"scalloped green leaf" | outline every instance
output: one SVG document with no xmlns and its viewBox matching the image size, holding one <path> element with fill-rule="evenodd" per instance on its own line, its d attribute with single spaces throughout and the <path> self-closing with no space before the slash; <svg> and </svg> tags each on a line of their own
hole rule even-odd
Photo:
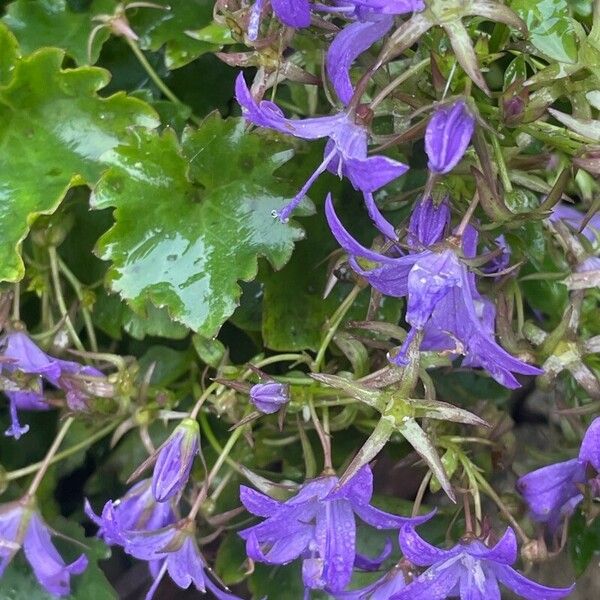
<svg viewBox="0 0 600 600">
<path fill-rule="evenodd" d="M 191 62 L 203 54 L 219 50 L 222 45 L 208 40 L 201 40 L 185 32 L 201 29 L 211 24 L 214 6 L 214 0 L 153 0 L 154 4 L 164 5 L 168 10 L 152 9 L 139 10 L 131 19 L 131 24 L 133 28 L 140 37 L 140 46 L 147 50 L 156 51 L 165 45 L 165 63 L 168 69 L 179 68 Z"/>
<path fill-rule="evenodd" d="M 173 318 L 207 337 L 213 336 L 239 303 L 240 291 L 238 281 L 250 281 L 256 276 L 259 256 L 265 256 L 275 269 L 280 269 L 290 258 L 295 242 L 303 238 L 303 231 L 296 223 L 282 224 L 271 218 L 272 211 L 283 206 L 291 195 L 287 187 L 273 176 L 273 172 L 293 155 L 287 143 L 277 136 L 246 132 L 243 119 L 223 119 L 215 114 L 207 118 L 199 130 L 185 133 L 181 146 L 172 130 L 167 130 L 161 135 L 145 131 L 134 137 L 129 145 L 116 148 L 104 157 L 113 166 L 102 178 L 93 195 L 92 206 L 96 208 L 114 207 L 115 224 L 97 243 L 97 253 L 102 259 L 111 261 L 108 277 L 112 289 L 128 300 L 134 310 L 142 310 L 148 301 L 159 307 L 166 307 Z"/>
<path fill-rule="evenodd" d="M 54 213 L 69 188 L 76 185 L 96 183 L 105 167 L 100 157 L 121 142 L 130 126 L 156 127 L 158 122 L 154 111 L 143 102 L 120 93 L 107 98 L 99 98 L 95 93 L 107 84 L 109 75 L 105 70 L 93 67 L 62 70 L 64 54 L 61 50 L 48 48 L 13 62 L 10 80 L 0 87 L 0 138 L 4 150 L 0 158 L 0 204 L 0 280 L 17 281 L 24 275 L 24 265 L 19 253 L 20 245 L 38 215 Z M 0 46 L 11 44 L 12 36 L 2 24 L 0 28 Z"/>
<path fill-rule="evenodd" d="M 29 53 L 48 46 L 61 48 L 80 65 L 88 65 L 88 41 L 93 30 L 99 23 L 92 20 L 96 15 L 113 14 L 117 5 L 116 0 L 93 0 L 87 10 L 75 11 L 67 0 L 17 0 L 8 5 L 6 14 L 2 19 L 15 35 L 23 51 Z M 98 59 L 102 45 L 111 36 L 108 28 L 103 28 L 95 34 L 91 50 L 91 62 L 95 63 Z"/>
</svg>

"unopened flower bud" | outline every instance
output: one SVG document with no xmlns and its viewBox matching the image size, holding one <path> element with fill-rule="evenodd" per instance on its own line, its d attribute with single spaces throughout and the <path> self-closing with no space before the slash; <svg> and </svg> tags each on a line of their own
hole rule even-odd
<svg viewBox="0 0 600 600">
<path fill-rule="evenodd" d="M 250 391 L 250 400 L 260 412 L 267 414 L 272 414 L 276 412 L 283 406 L 289 402 L 289 386 L 278 382 L 269 382 L 267 383 L 260 383 L 253 386 Z"/>
<path fill-rule="evenodd" d="M 187 418 L 182 420 L 165 443 L 159 449 L 157 459 L 152 478 L 152 492 L 157 501 L 164 502 L 173 497 L 183 490 L 188 481 L 194 459 L 200 448 L 199 424 L 193 419 Z"/>
<path fill-rule="evenodd" d="M 428 166 L 431 171 L 438 174 L 445 174 L 452 170 L 462 158 L 470 142 L 474 130 L 475 120 L 462 99 L 450 106 L 443 106 L 439 108 L 428 123 L 425 135 L 425 147 L 429 160 Z"/>
</svg>

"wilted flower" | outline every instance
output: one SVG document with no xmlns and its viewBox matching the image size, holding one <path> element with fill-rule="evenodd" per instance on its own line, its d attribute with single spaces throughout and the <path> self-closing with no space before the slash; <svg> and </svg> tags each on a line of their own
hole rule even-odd
<svg viewBox="0 0 600 600">
<path fill-rule="evenodd" d="M 277 412 L 283 406 L 289 402 L 289 385 L 276 382 L 268 382 L 253 385 L 250 391 L 250 400 L 261 413 L 270 414 Z"/>
<path fill-rule="evenodd" d="M 367 209 L 376 226 L 388 237 L 395 238 L 394 228 L 381 214 L 371 194 L 407 171 L 408 166 L 383 156 L 367 156 L 368 134 L 366 126 L 360 122 L 354 112 L 342 112 L 335 115 L 297 120 L 286 118 L 278 106 L 270 101 L 263 101 L 256 103 L 245 83 L 244 77 L 241 73 L 236 80 L 236 98 L 242 107 L 245 118 L 256 125 L 270 128 L 288 135 L 311 140 L 329 137 L 322 162 L 290 203 L 277 213 L 280 220 L 285 223 L 305 196 L 312 185 L 325 170 L 348 178 L 356 189 L 363 192 Z"/>
<path fill-rule="evenodd" d="M 583 497 L 578 485 L 586 483 L 591 486 L 595 494 L 600 493 L 600 478 L 597 474 L 592 477 L 586 472 L 589 465 L 597 472 L 600 472 L 600 417 L 594 420 L 589 427 L 582 441 L 578 458 L 546 466 L 531 472 L 518 479 L 517 488 L 524 498 L 530 510 L 531 517 L 536 521 L 548 524 L 551 529 L 555 529 L 563 517 L 570 515 L 578 504 L 582 501 Z"/>
<path fill-rule="evenodd" d="M 373 489 L 372 473 L 367 465 L 345 484 L 339 487 L 339 479 L 333 475 L 323 476 L 304 484 L 296 496 L 283 503 L 242 485 L 239 498 L 250 513 L 265 518 L 264 522 L 241 531 L 239 535 L 246 541 L 247 554 L 253 560 L 270 564 L 285 564 L 299 557 L 303 559 L 303 580 L 306 587 L 312 589 L 326 589 L 333 593 L 340 592 L 350 581 L 353 568 L 357 560 L 355 515 L 367 523 L 379 529 L 395 529 L 407 523 L 419 524 L 432 516 L 410 518 L 389 514 L 370 505 Z"/>
<path fill-rule="evenodd" d="M 157 501 L 164 502 L 178 494 L 184 488 L 188 481 L 195 456 L 200 452 L 200 436 L 198 423 L 194 419 L 186 418 L 181 421 L 168 439 L 157 452 L 157 458 L 152 479 L 152 488 L 153 494 Z"/>
<path fill-rule="evenodd" d="M 452 548 L 445 550 L 434 547 L 420 537 L 412 526 L 403 526 L 398 540 L 405 557 L 416 565 L 429 568 L 399 591 L 388 597 L 391 600 L 413 600 L 417 598 L 433 598 L 440 600 L 451 597 L 459 597 L 463 600 L 491 600 L 500 598 L 499 583 L 501 583 L 518 596 L 531 600 L 551 600 L 563 598 L 573 591 L 574 585 L 568 588 L 552 588 L 533 582 L 514 570 L 511 566 L 517 559 L 517 541 L 512 529 L 508 528 L 498 543 L 490 548 L 478 539 L 461 541 Z"/>
<path fill-rule="evenodd" d="M 476 254 L 477 234 L 474 228 L 468 226 L 460 240 L 454 238 L 445 243 L 441 241 L 449 220 L 449 209 L 445 202 L 436 208 L 430 199 L 420 202 L 412 213 L 408 235 L 411 253 L 401 256 L 390 257 L 366 248 L 354 239 L 342 225 L 334 211 L 332 200 L 329 196 L 326 202 L 326 215 L 333 235 L 349 255 L 350 266 L 375 288 L 384 294 L 395 297 L 407 296 L 406 321 L 412 326 L 400 351 L 392 360 L 398 364 L 405 364 L 408 347 L 419 330 L 424 332 L 422 347 L 429 350 L 444 351 L 465 356 L 464 365 L 483 368 L 502 385 L 511 388 L 520 387 L 512 372 L 539 376 L 542 371 L 513 357 L 496 343 L 494 331 L 495 309 L 493 304 L 478 293 L 474 276 L 462 258 L 472 259 Z M 365 259 L 369 266 L 362 267 L 358 259 Z"/>
<path fill-rule="evenodd" d="M 1 371 L 13 376 L 19 373 L 34 376 L 33 381 L 27 384 L 26 389 L 6 392 L 10 402 L 11 426 L 5 433 L 17 439 L 29 430 L 28 426 L 20 426 L 17 415 L 17 409 L 34 410 L 47 410 L 48 406 L 44 399 L 42 379 L 65 392 L 68 405 L 75 410 L 83 408 L 87 396 L 77 385 L 74 379 L 81 376 L 96 377 L 103 377 L 102 373 L 93 367 L 87 366 L 71 361 L 67 361 L 50 356 L 40 349 L 24 331 L 15 330 L 4 335 L 0 341 L 0 351 L 4 360 L 0 365 Z"/>
<path fill-rule="evenodd" d="M 474 130 L 475 119 L 462 99 L 452 105 L 439 107 L 430 120 L 427 126 L 425 136 L 425 149 L 429 160 L 428 167 L 435 174 L 445 174 L 452 170 L 462 158 L 470 142 Z"/>
<path fill-rule="evenodd" d="M 151 600 L 164 574 L 168 572 L 171 578 L 177 586 L 183 589 L 189 588 L 192 584 L 200 591 L 204 593 L 208 590 L 219 600 L 241 600 L 236 596 L 223 590 L 210 579 L 206 572 L 208 568 L 196 541 L 193 523 L 186 518 L 178 523 L 153 531 L 139 531 L 135 530 L 122 532 L 123 547 L 126 552 L 137 559 L 151 561 L 152 567 L 155 577 L 154 583 L 146 596 L 146 600 Z"/>
<path fill-rule="evenodd" d="M 174 522 L 175 516 L 171 504 L 167 502 L 156 502 L 152 493 L 150 478 L 137 483 L 120 499 L 116 501 L 109 501 L 105 504 L 100 517 L 95 514 L 86 500 L 85 511 L 88 517 L 99 527 L 98 536 L 105 540 L 107 544 L 116 544 L 120 545 L 124 544 L 123 532 L 134 530 L 150 531 L 162 528 Z"/>
<path fill-rule="evenodd" d="M 37 580 L 50 594 L 59 597 L 70 595 L 70 576 L 81 574 L 86 569 L 88 562 L 87 557 L 83 554 L 73 562 L 67 565 L 58 553 L 51 541 L 51 531 L 44 522 L 39 514 L 29 502 L 23 501 L 3 505 L 0 509 L 0 577 L 18 550 L 22 547 L 26 557 L 33 570 Z"/>
</svg>

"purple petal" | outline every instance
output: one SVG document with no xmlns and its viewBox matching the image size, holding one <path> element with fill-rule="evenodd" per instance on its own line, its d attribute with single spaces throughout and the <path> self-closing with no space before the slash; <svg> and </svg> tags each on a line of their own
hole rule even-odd
<svg viewBox="0 0 600 600">
<path fill-rule="evenodd" d="M 368 465 L 363 465 L 351 479 L 346 482 L 336 494 L 349 500 L 354 504 L 369 504 L 373 493 L 373 477 L 371 469 Z"/>
<path fill-rule="evenodd" d="M 440 253 L 427 252 L 415 263 L 408 276 L 408 300 L 406 316 L 406 321 L 418 329 L 422 329 L 430 317 L 437 303 L 454 287 L 461 283 L 463 267 L 452 250 L 446 250 Z"/>
<path fill-rule="evenodd" d="M 387 237 L 392 240 L 397 240 L 398 238 L 394 227 L 383 215 L 379 209 L 371 193 L 363 193 L 366 208 L 368 213 L 376 228 Z"/>
<path fill-rule="evenodd" d="M 582 441 L 579 455 L 579 459 L 588 463 L 597 471 L 600 471 L 600 417 L 597 417 L 590 425 Z"/>
<path fill-rule="evenodd" d="M 446 199 L 436 207 L 431 198 L 427 198 L 422 200 L 417 204 L 412 212 L 408 228 L 408 240 L 410 245 L 416 249 L 427 248 L 441 240 L 450 220 L 450 209 Z"/>
<path fill-rule="evenodd" d="M 131 530 L 122 532 L 122 543 L 125 551 L 132 556 L 141 560 L 155 560 L 165 558 L 169 546 L 175 537 L 179 533 L 175 526 L 170 525 L 154 531 L 135 531 Z"/>
<path fill-rule="evenodd" d="M 355 568 L 366 571 L 373 571 L 378 570 L 381 566 L 389 557 L 393 549 L 393 545 L 389 537 L 386 541 L 383 549 L 379 555 L 373 558 L 363 555 L 358 552 L 356 552 L 354 563 Z"/>
<path fill-rule="evenodd" d="M 423 0 L 352 0 L 354 4 L 381 14 L 400 15 L 412 12 L 418 12 L 424 10 L 425 6 Z"/>
<path fill-rule="evenodd" d="M 517 488 L 526 501 L 535 520 L 541 522 L 547 522 L 557 515 L 564 504 L 570 499 L 580 494 L 575 484 L 584 482 L 585 476 L 583 464 L 577 458 L 567 461 L 554 464 L 538 469 L 523 476 L 517 481 Z"/>
<path fill-rule="evenodd" d="M 454 559 L 450 559 L 447 563 L 437 566 L 430 567 L 430 568 L 397 593 L 390 597 L 389 600 L 445 600 L 455 588 L 462 573 L 461 564 Z"/>
<path fill-rule="evenodd" d="M 432 518 L 436 512 L 434 511 L 426 515 L 414 517 L 406 517 L 392 514 L 376 508 L 368 504 L 361 505 L 357 504 L 353 504 L 353 508 L 356 514 L 365 522 L 378 529 L 397 529 L 408 525 L 415 526 L 420 524 Z"/>
<path fill-rule="evenodd" d="M 454 548 L 447 550 L 440 549 L 430 544 L 424 540 L 418 535 L 413 526 L 406 525 L 400 530 L 399 539 L 400 546 L 405 557 L 418 566 L 429 566 L 446 560 L 460 553 L 461 551 L 460 547 L 455 546 Z"/>
<path fill-rule="evenodd" d="M 494 571 L 499 581 L 516 594 L 521 597 L 527 600 L 557 600 L 566 597 L 574 591 L 576 585 L 573 585 L 568 588 L 555 588 L 547 587 L 532 581 L 520 574 L 510 567 L 505 565 L 494 565 Z"/>
<path fill-rule="evenodd" d="M 193 583 L 198 590 L 202 592 L 206 592 L 205 583 L 205 574 L 204 570 L 206 566 L 203 558 L 192 535 L 186 535 L 185 540 L 178 550 L 170 552 L 166 555 L 167 565 L 167 569 L 172 580 L 182 589 L 186 589 Z"/>
<path fill-rule="evenodd" d="M 272 102 L 266 101 L 256 102 L 252 96 L 245 82 L 244 76 L 241 72 L 236 79 L 235 89 L 237 102 L 242 106 L 245 118 L 256 125 L 267 127 L 286 134 L 305 139 L 317 139 L 331 136 L 335 129 L 345 124 L 348 120 L 347 114 L 343 113 L 331 116 L 320 117 L 297 120 L 287 119 L 279 107 Z"/>
<path fill-rule="evenodd" d="M 503 536 L 493 548 L 489 548 L 482 543 L 476 541 L 465 546 L 465 550 L 471 555 L 475 557 L 509 565 L 514 563 L 517 559 L 517 554 L 518 550 L 516 537 L 512 528 L 508 527 Z"/>
<path fill-rule="evenodd" d="M 293 27 L 301 28 L 309 26 L 311 20 L 309 0 L 272 0 L 271 3 L 273 11 L 284 24 Z"/>
<path fill-rule="evenodd" d="M 16 440 L 20 439 L 21 436 L 25 434 L 29 431 L 29 425 L 21 426 L 18 416 L 16 402 L 10 397 L 15 393 L 8 392 L 7 395 L 9 395 L 9 410 L 11 422 L 10 426 L 5 430 L 5 436 L 12 437 Z"/>
<path fill-rule="evenodd" d="M 323 560 L 323 580 L 326 587 L 334 593 L 343 590 L 349 583 L 352 575 L 355 553 L 356 528 L 354 516 L 350 502 L 344 499 L 322 502 L 317 515 L 315 533 L 315 539 L 320 556 Z"/>
<path fill-rule="evenodd" d="M 289 401 L 289 386 L 278 382 L 270 382 L 266 383 L 254 384 L 250 390 L 250 399 L 260 412 L 267 414 L 272 414 L 276 412 Z"/>
<path fill-rule="evenodd" d="M 260 26 L 261 16 L 265 0 L 255 0 L 254 4 L 251 9 L 248 25 L 247 35 L 249 40 L 254 41 L 258 38 L 258 35 Z"/>
<path fill-rule="evenodd" d="M 343 172 L 351 182 L 355 189 L 365 192 L 374 192 L 402 175 L 408 170 L 408 166 L 404 164 L 384 156 L 373 156 L 364 158 L 355 158 L 349 157 L 344 160 Z"/>
<path fill-rule="evenodd" d="M 14 362 L 9 365 L 5 364 L 1 367 L 10 370 L 14 368 L 28 374 L 38 374 L 50 378 L 59 378 L 61 370 L 57 359 L 51 357 L 42 351 L 29 337 L 26 333 L 19 331 L 13 331 L 6 335 L 3 340 L 5 347 L 2 354 L 6 358 L 12 359 Z"/>
<path fill-rule="evenodd" d="M 425 147 L 429 160 L 429 167 L 434 173 L 445 174 L 452 170 L 462 158 L 470 142 L 474 130 L 475 120 L 467 108 L 465 102 L 461 100 L 452 105 L 438 108 L 428 124 L 425 136 Z"/>
<path fill-rule="evenodd" d="M 501 600 L 501 594 L 495 574 L 487 567 L 479 561 L 474 560 L 471 564 L 466 565 L 462 572 L 460 580 L 460 596 L 461 600 Z"/>
<path fill-rule="evenodd" d="M 31 517 L 24 540 L 24 549 L 26 557 L 31 566 L 38 581 L 49 593 L 59 597 L 67 596 L 70 592 L 70 576 L 80 574 L 86 569 L 88 562 L 87 557 L 83 554 L 67 566 L 52 544 L 49 530 L 38 515 L 34 513 Z"/>
<path fill-rule="evenodd" d="M 262 562 L 269 564 L 286 564 L 297 558 L 305 551 L 313 537 L 313 533 L 314 527 L 307 525 L 297 526 L 289 534 L 285 534 L 282 530 L 280 537 L 274 542 L 266 553 L 262 550 L 256 535 L 252 533 L 247 537 L 246 544 L 247 555 L 255 561 Z"/>
<path fill-rule="evenodd" d="M 240 487 L 240 499 L 242 503 L 248 511 L 257 516 L 264 517 L 270 517 L 274 515 L 281 505 L 279 502 L 269 497 L 246 486 L 242 485 Z"/>
<path fill-rule="evenodd" d="M 384 37 L 393 25 L 393 18 L 385 17 L 372 21 L 358 21 L 346 26 L 335 38 L 328 49 L 326 60 L 327 74 L 339 98 L 346 106 L 349 102 L 354 92 L 349 73 L 351 66 L 358 56 L 364 52 L 377 41 Z"/>
<path fill-rule="evenodd" d="M 565 222 L 575 230 L 578 231 L 583 222 L 585 215 L 575 208 L 564 203 L 560 203 L 555 206 L 553 211 L 548 218 L 552 223 L 560 219 Z M 592 217 L 582 232 L 585 237 L 592 242 L 596 240 L 600 232 L 600 213 L 596 212 Z"/>
</svg>

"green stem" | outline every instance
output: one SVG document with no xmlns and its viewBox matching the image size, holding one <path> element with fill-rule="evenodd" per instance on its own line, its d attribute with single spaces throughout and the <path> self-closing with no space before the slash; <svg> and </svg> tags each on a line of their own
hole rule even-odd
<svg viewBox="0 0 600 600">
<path fill-rule="evenodd" d="M 98 346 L 94 327 L 92 321 L 90 311 L 85 306 L 82 286 L 80 282 L 59 256 L 58 259 L 58 265 L 61 271 L 72 287 L 75 292 L 80 304 L 86 330 L 91 347 L 93 352 L 98 352 Z"/>
<path fill-rule="evenodd" d="M 204 435 L 215 452 L 219 455 L 223 454 L 223 449 L 217 439 L 208 421 L 206 413 L 199 413 L 198 418 Z M 226 457 L 227 463 L 238 472 L 242 473 L 237 463 L 228 457 Z M 240 427 L 235 431 L 244 429 Z"/>
<path fill-rule="evenodd" d="M 97 441 L 104 437 L 117 427 L 117 423 L 112 423 L 105 427 L 84 440 L 67 449 L 57 453 L 52 456 L 48 464 L 50 466 L 61 461 L 66 458 L 92 445 Z M 40 461 L 23 468 L 5 473 L 5 481 L 13 481 L 36 472 L 40 469 L 44 461 Z"/>
<path fill-rule="evenodd" d="M 183 102 L 171 91 L 156 72 L 138 45 L 132 40 L 126 37 L 124 38 L 139 62 L 155 85 L 165 97 L 175 104 L 181 106 L 185 106 Z M 195 124 L 200 125 L 203 121 L 191 114 L 190 118 Z"/>
<path fill-rule="evenodd" d="M 64 439 L 70 427 L 74 421 L 74 417 L 68 417 L 63 424 L 47 453 L 44 459 L 41 463 L 37 472 L 29 487 L 26 495 L 32 497 L 34 496 L 45 474 L 51 463 L 52 459 L 56 453 L 60 445 Z"/>
<path fill-rule="evenodd" d="M 316 357 L 311 367 L 313 372 L 319 372 L 327 349 L 342 321 L 348 311 L 354 302 L 361 290 L 360 286 L 355 286 L 340 305 L 332 317 L 328 329 L 319 349 Z"/>
<path fill-rule="evenodd" d="M 509 176 L 506 164 L 499 141 L 496 135 L 491 136 L 493 149 L 497 164 L 499 172 L 500 178 L 502 182 L 505 192 L 512 192 L 513 188 Z"/>
<path fill-rule="evenodd" d="M 48 249 L 53 286 L 56 299 L 58 305 L 73 343 L 80 352 L 85 352 L 85 348 L 79 338 L 68 313 L 64 297 L 62 291 L 59 273 L 58 258 L 57 252 L 55 246 L 50 246 Z"/>
</svg>

